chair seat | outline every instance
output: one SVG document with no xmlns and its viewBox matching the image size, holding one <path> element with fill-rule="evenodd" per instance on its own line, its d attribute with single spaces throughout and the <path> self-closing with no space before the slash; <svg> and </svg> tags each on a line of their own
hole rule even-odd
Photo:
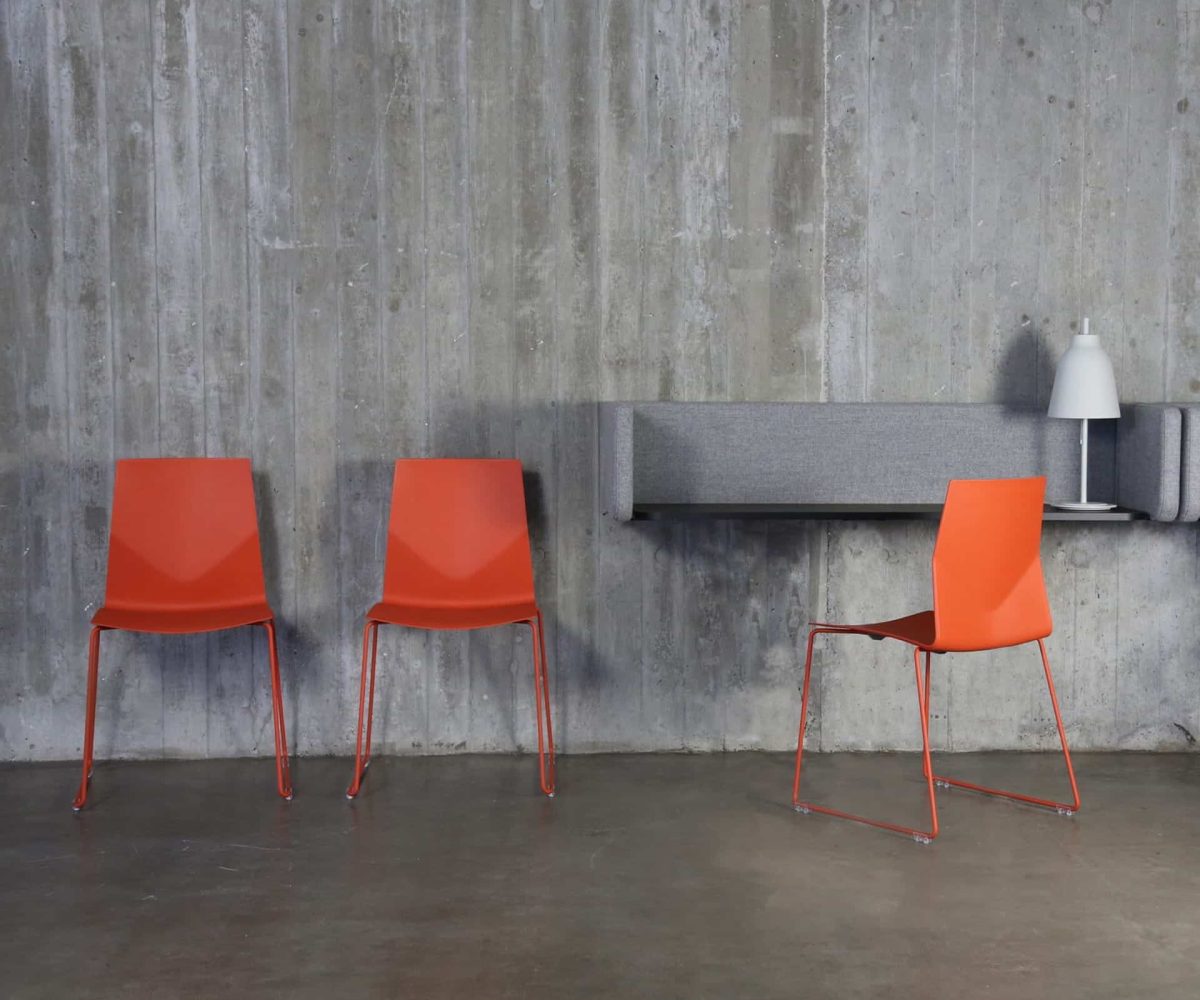
<svg viewBox="0 0 1200 1000">
<path fill-rule="evenodd" d="M 842 632 L 867 635 L 878 639 L 893 638 L 921 648 L 937 652 L 932 645 L 935 637 L 934 614 L 932 609 L 899 618 L 880 622 L 864 624 L 839 624 L 816 622 L 811 623 L 813 627 L 833 629 Z"/>
<path fill-rule="evenodd" d="M 436 630 L 471 629 L 536 620 L 538 612 L 537 604 L 530 601 L 486 606 L 437 606 L 415 605 L 381 602 L 371 607 L 367 614 L 367 621 Z"/>
<path fill-rule="evenodd" d="M 271 621 L 275 616 L 266 602 L 226 607 L 180 610 L 140 609 L 102 606 L 92 618 L 92 624 L 105 628 L 140 632 L 172 634 L 205 632 L 228 629 Z"/>
</svg>

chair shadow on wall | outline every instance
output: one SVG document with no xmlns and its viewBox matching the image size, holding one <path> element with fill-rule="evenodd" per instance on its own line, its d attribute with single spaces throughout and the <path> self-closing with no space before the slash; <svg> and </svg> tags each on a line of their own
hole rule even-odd
<svg viewBox="0 0 1200 1000">
<path fill-rule="evenodd" d="M 559 610 L 557 580 L 557 561 L 552 555 L 557 539 L 551 532 L 551 511 L 543 472 L 525 467 L 523 473 L 534 573 L 534 586 L 544 617 L 548 665 L 547 672 L 556 749 L 560 750 L 568 743 L 571 721 L 568 710 L 567 692 L 575 687 L 571 680 L 578 680 L 584 687 L 594 676 L 596 660 L 594 641 L 565 626 Z M 531 656 L 522 643 L 522 655 L 513 658 L 518 664 L 515 683 L 526 685 L 521 703 L 525 705 L 526 720 L 510 720 L 512 745 L 532 749 L 535 736 L 534 697 Z M 552 565 L 556 571 L 553 575 L 545 568 Z M 574 677 L 571 672 L 577 668 L 580 673 Z"/>
<path fill-rule="evenodd" d="M 131 721 L 125 710 L 128 703 L 128 690 L 138 684 L 137 672 L 143 670 L 158 670 L 164 696 L 158 701 L 161 707 L 174 685 L 173 662 L 178 648 L 177 643 L 182 637 L 133 632 L 111 631 L 103 636 L 103 674 L 97 695 L 95 748 L 97 761 L 120 759 L 122 751 L 129 751 L 129 741 L 122 738 Z M 80 636 L 71 645 L 70 668 L 84 678 L 87 659 L 87 631 L 81 631 Z M 97 799 L 113 794 L 114 789 L 100 789 L 92 793 Z M 169 755 L 178 755 L 178 748 L 168 748 L 164 746 Z M 80 713 L 79 723 L 72 717 L 71 724 L 73 728 L 83 720 Z M 101 601 L 98 596 L 94 605 L 99 606 Z M 86 624 L 87 618 L 81 618 L 79 622 Z"/>
<path fill-rule="evenodd" d="M 330 752 L 329 737 L 351 730 L 356 705 L 343 704 L 342 690 L 357 689 L 362 624 L 365 611 L 378 599 L 381 586 L 392 469 L 391 459 L 338 461 L 324 489 L 324 511 L 319 538 L 302 539 L 289 525 L 280 523 L 268 473 L 259 471 L 254 474 L 267 592 L 276 614 L 287 728 L 294 769 L 303 762 L 302 751 Z M 291 587 L 284 589 L 285 543 L 292 545 L 291 559 L 298 560 L 302 546 L 317 552 L 316 568 L 293 565 Z M 320 706 L 320 725 L 311 725 L 314 713 L 301 710 L 307 705 Z M 298 615 L 292 599 L 302 585 L 306 591 Z M 353 686 L 342 674 L 353 670 Z M 320 593 L 313 595 L 313 584 L 320 584 Z M 380 682 L 386 682 L 386 672 L 381 670 Z"/>
<path fill-rule="evenodd" d="M 303 736 L 299 707 L 303 693 L 318 672 L 314 668 L 320 661 L 321 643 L 318 636 L 297 619 L 284 599 L 282 535 L 290 526 L 280 525 L 270 476 L 256 467 L 253 478 L 267 596 L 275 615 L 286 728 L 294 782 L 300 777 L 297 773 Z M 257 663 L 266 656 L 265 641 L 255 635 L 253 653 L 257 676 Z"/>
<path fill-rule="evenodd" d="M 394 460 L 421 454 L 401 449 L 376 459 L 339 461 L 325 495 L 332 522 L 340 524 L 342 585 L 329 591 L 337 602 L 324 619 L 333 626 L 327 635 L 319 622 L 297 621 L 283 591 L 284 544 L 298 544 L 288 525 L 280 523 L 268 474 L 258 471 L 254 476 L 268 594 L 276 611 L 289 739 L 293 754 L 322 745 L 321 734 L 306 733 L 305 705 L 335 705 L 344 718 L 329 719 L 321 731 L 335 735 L 338 752 L 351 752 L 356 713 L 364 614 L 381 596 Z M 546 403 L 516 407 L 480 403 L 441 415 L 428 457 L 521 457 L 537 597 L 545 617 L 550 693 L 556 744 L 564 747 L 570 741 L 570 702 L 611 684 L 618 671 L 596 649 L 595 629 L 566 628 L 558 611 L 554 521 L 569 516 L 597 517 L 598 483 L 590 481 L 586 512 L 563 514 L 564 499 L 551 493 L 561 474 L 558 467 L 542 468 L 550 456 L 557 458 L 568 448 L 588 456 L 597 449 L 595 403 Z M 466 632 L 423 632 L 395 627 L 380 629 L 374 741 L 378 752 L 442 752 L 464 749 L 460 743 L 440 744 L 438 732 L 418 732 L 411 715 L 396 719 L 405 709 L 396 687 L 437 683 L 434 641 L 442 644 L 444 660 L 468 672 L 474 689 L 462 695 L 487 705 L 489 735 L 499 746 L 536 748 L 534 680 L 528 631 L 514 625 Z M 416 684 L 398 659 L 420 649 L 424 675 Z M 508 448 L 485 439 L 482 428 L 511 429 Z M 682 527 L 662 529 L 667 546 L 683 540 Z M 537 459 L 512 439 L 535 443 Z M 631 544 L 640 533 L 620 524 Z M 596 557 L 603 542 L 593 535 Z"/>
<path fill-rule="evenodd" d="M 267 474 L 255 473 L 267 588 L 277 613 L 288 732 L 293 754 L 316 747 L 341 754 L 353 752 L 353 727 L 357 719 L 364 613 L 381 598 L 395 458 L 409 457 L 399 454 L 387 458 L 339 461 L 326 495 L 332 530 L 341 537 L 337 545 L 341 587 L 331 583 L 327 589 L 332 603 L 322 622 L 296 621 L 282 595 L 283 556 L 281 550 L 287 526 L 279 524 Z M 536 750 L 533 662 L 528 630 L 516 625 L 464 631 L 426 631 L 393 626 L 380 629 L 373 743 L 377 753 L 452 752 L 473 748 L 469 742 L 437 732 L 438 719 L 425 720 L 424 705 L 411 706 L 411 695 L 430 685 L 487 708 L 478 750 L 509 747 Z M 527 468 L 524 477 L 537 592 L 546 617 L 551 694 L 556 732 L 563 702 L 562 671 L 557 653 L 566 638 L 553 612 L 553 601 L 537 568 L 545 565 L 549 517 L 541 473 Z M 318 733 L 305 732 L 312 714 L 301 707 L 320 705 L 339 716 L 325 719 Z M 437 457 L 481 457 L 483 451 L 464 444 L 440 450 Z M 422 677 L 415 679 L 405 657 L 419 657 Z M 470 707 L 459 701 L 455 719 L 469 718 Z M 438 676 L 445 663 L 446 677 Z"/>
</svg>

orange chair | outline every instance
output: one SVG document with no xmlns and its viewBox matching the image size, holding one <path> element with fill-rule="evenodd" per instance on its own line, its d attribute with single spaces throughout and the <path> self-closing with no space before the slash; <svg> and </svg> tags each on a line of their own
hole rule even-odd
<svg viewBox="0 0 1200 1000">
<path fill-rule="evenodd" d="M 93 616 L 90 639 L 82 779 L 73 807 L 80 811 L 86 802 L 92 774 L 96 700 L 101 632 L 111 630 L 172 634 L 205 632 L 251 625 L 262 626 L 268 635 L 278 794 L 289 800 L 292 795 L 273 612 L 267 604 L 249 459 L 188 458 L 184 459 L 126 459 L 116 463 L 105 603 Z"/>
<path fill-rule="evenodd" d="M 370 757 L 378 632 L 381 623 L 423 629 L 470 629 L 521 623 L 531 628 L 537 721 L 540 786 L 545 795 L 554 797 L 555 765 L 542 615 L 535 598 L 521 465 L 518 460 L 408 459 L 396 461 L 382 600 L 368 610 L 364 629 L 355 769 L 346 797 L 353 799 L 358 794 Z"/>
<path fill-rule="evenodd" d="M 1061 814 L 1072 815 L 1081 805 L 1044 641 L 1053 629 L 1039 555 L 1045 478 L 1024 479 L 960 480 L 950 482 L 933 556 L 933 609 L 893 620 L 861 625 L 813 623 L 808 639 L 793 789 L 793 806 L 802 813 L 814 811 L 906 834 L 926 844 L 939 834 L 934 785 L 958 787 L 1058 810 Z M 897 639 L 912 646 L 923 749 L 923 770 L 928 792 L 931 828 L 925 832 L 800 801 L 800 782 L 814 637 L 825 634 L 862 634 L 874 639 Z M 1073 796 L 1069 804 L 991 788 L 934 774 L 931 763 L 928 730 L 931 654 L 994 649 L 1037 641 Z M 924 687 L 919 664 L 925 654 Z"/>
</svg>

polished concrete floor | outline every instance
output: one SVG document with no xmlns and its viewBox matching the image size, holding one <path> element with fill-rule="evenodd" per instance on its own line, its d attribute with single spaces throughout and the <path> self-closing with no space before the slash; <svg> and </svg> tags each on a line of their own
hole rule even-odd
<svg viewBox="0 0 1200 1000">
<path fill-rule="evenodd" d="M 1085 809 L 1074 819 L 956 791 L 940 793 L 942 836 L 933 845 L 789 809 L 790 761 L 780 754 L 586 756 L 561 760 L 559 797 L 551 802 L 537 795 L 530 758 L 470 757 L 377 760 L 355 805 L 341 796 L 350 770 L 346 760 L 302 760 L 296 763 L 297 797 L 289 805 L 274 799 L 269 761 L 100 764 L 87 812 L 72 814 L 73 766 L 41 765 L 0 767 L 0 998 L 154 997 L 671 998 L 1189 998 L 1200 997 L 1200 755 L 1080 755 L 1077 763 Z M 812 755 L 808 789 L 814 799 L 915 823 L 923 817 L 919 759 L 912 755 Z M 1063 787 L 1055 756 L 996 754 L 953 757 L 941 765 L 947 772 L 1054 794 Z"/>
</svg>

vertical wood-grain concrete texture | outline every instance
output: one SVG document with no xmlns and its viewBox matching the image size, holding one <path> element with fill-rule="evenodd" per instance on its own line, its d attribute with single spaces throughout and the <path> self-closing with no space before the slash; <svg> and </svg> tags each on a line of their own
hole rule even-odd
<svg viewBox="0 0 1200 1000">
<path fill-rule="evenodd" d="M 1084 313 L 1108 346 L 1125 399 L 1200 399 L 1200 9 L 1194 0 L 497 0 L 111 0 L 11 0 L 0 5 L 0 197 L 4 246 L 0 277 L 0 759 L 70 758 L 80 745 L 87 617 L 102 597 L 112 460 L 126 455 L 248 455 L 253 458 L 269 590 L 278 615 L 290 732 L 300 753 L 347 753 L 353 733 L 362 614 L 380 588 L 391 462 L 396 456 L 517 456 L 525 463 L 538 593 L 547 616 L 557 733 L 563 750 L 785 748 L 793 740 L 807 620 L 887 617 L 928 606 L 932 526 L 915 523 L 614 523 L 597 500 L 595 401 L 604 399 L 1048 402 L 1055 362 Z M 1094 748 L 1179 748 L 1200 730 L 1200 561 L 1194 528 L 1049 526 L 1043 549 L 1057 628 L 1050 647 L 1074 744 Z M 216 756 L 272 752 L 262 637 L 105 635 L 97 750 L 103 756 Z M 446 636 L 383 630 L 376 732 L 385 752 L 530 749 L 534 735 L 529 636 L 518 628 Z M 1054 735 L 1034 652 L 937 658 L 933 737 L 947 748 L 1051 747 Z M 828 638 L 817 645 L 815 748 L 899 748 L 918 740 L 909 659 L 894 645 Z"/>
<path fill-rule="evenodd" d="M 830 2 L 826 30 L 826 363 L 828 399 L 993 401 L 1045 406 L 1055 365 L 1081 315 L 1090 315 L 1113 360 L 1124 399 L 1195 399 L 1197 334 L 1195 261 L 1196 9 L 1195 3 L 989 3 Z M 1051 524 L 1045 532 L 1043 552 L 1056 628 L 1049 646 L 1073 739 L 1080 746 L 1136 749 L 1189 744 L 1200 712 L 1200 641 L 1189 597 L 1200 583 L 1195 532 L 1145 525 L 1126 532 Z M 955 749 L 1049 746 L 1053 728 L 1034 652 L 1023 649 L 936 659 L 933 738 Z M 926 604 L 932 527 L 858 524 L 827 529 L 825 612 L 835 621 Z M 822 747 L 914 746 L 917 738 L 908 676 L 887 645 L 833 641 L 821 644 Z"/>
</svg>

